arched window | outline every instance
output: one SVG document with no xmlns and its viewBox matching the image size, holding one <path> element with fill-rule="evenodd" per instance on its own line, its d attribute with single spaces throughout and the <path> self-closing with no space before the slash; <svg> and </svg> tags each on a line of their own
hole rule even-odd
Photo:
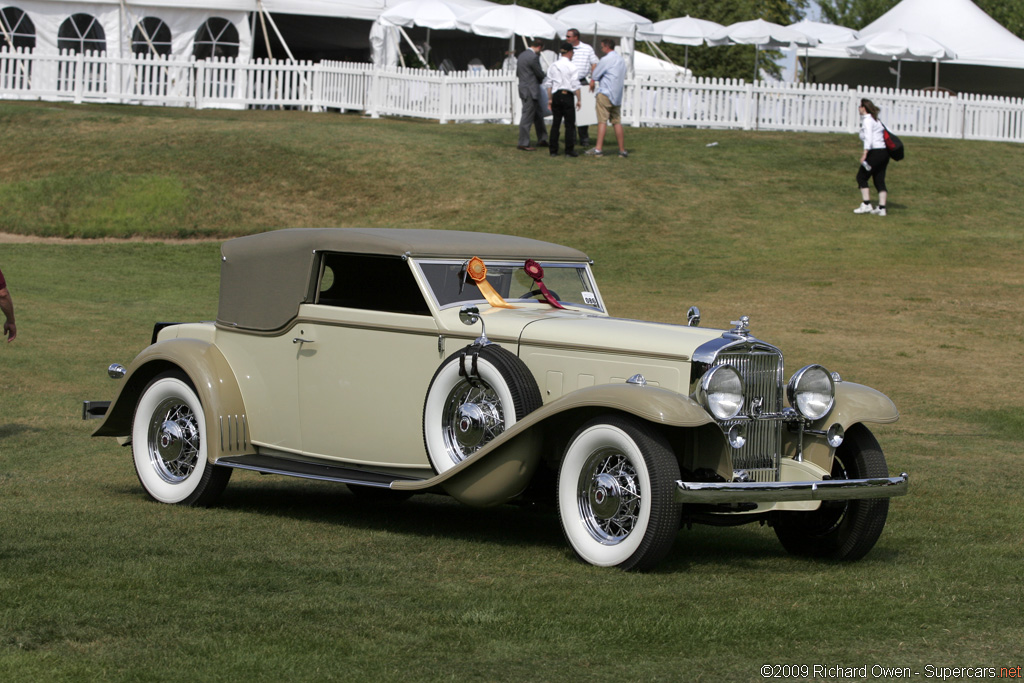
<svg viewBox="0 0 1024 683">
<path fill-rule="evenodd" d="M 164 21 L 156 17 L 144 17 L 135 27 L 132 34 L 131 48 L 133 54 L 152 54 L 155 50 L 156 54 L 165 56 L 170 55 L 172 35 L 170 29 Z"/>
<path fill-rule="evenodd" d="M 237 57 L 239 53 L 239 35 L 235 26 L 228 20 L 217 17 L 212 17 L 203 24 L 197 32 L 195 39 L 193 54 L 197 59 L 207 59 L 213 57 Z"/>
<path fill-rule="evenodd" d="M 24 11 L 16 7 L 6 7 L 0 10 L 0 23 L 2 23 L 2 31 L 0 31 L 0 47 L 34 49 L 36 42 L 36 36 L 34 24 Z"/>
<path fill-rule="evenodd" d="M 106 48 L 105 33 L 99 21 L 92 15 L 81 13 L 71 16 L 61 24 L 58 33 L 58 49 L 78 53 L 88 51 L 105 52 Z"/>
</svg>

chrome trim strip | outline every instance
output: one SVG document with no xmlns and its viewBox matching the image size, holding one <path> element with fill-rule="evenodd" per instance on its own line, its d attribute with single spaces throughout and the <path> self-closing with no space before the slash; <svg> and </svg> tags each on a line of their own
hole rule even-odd
<svg viewBox="0 0 1024 683">
<path fill-rule="evenodd" d="M 677 481 L 675 503 L 749 503 L 796 501 L 812 501 L 887 498 L 905 495 L 908 489 L 908 476 L 906 472 L 897 477 L 839 480 L 784 482 L 732 482 L 722 483 Z"/>
</svg>

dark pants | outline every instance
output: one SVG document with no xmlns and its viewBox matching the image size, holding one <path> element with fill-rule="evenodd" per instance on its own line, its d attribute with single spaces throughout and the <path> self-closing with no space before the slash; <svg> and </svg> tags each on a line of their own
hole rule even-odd
<svg viewBox="0 0 1024 683">
<path fill-rule="evenodd" d="M 573 152 L 575 148 L 576 129 L 575 122 L 576 118 L 575 97 L 570 91 L 556 91 L 553 95 L 551 100 L 552 126 L 549 137 L 551 154 L 558 154 L 560 127 L 564 118 L 565 124 L 565 153 Z"/>
<path fill-rule="evenodd" d="M 521 98 L 522 104 L 522 113 L 519 128 L 518 145 L 522 147 L 530 145 L 530 129 L 532 125 L 535 129 L 538 142 L 542 146 L 548 144 L 548 135 L 543 113 L 539 99 L 529 98 Z"/>
<path fill-rule="evenodd" d="M 858 187 L 863 189 L 868 187 L 868 179 L 872 178 L 877 191 L 886 193 L 887 189 L 885 180 L 887 167 L 889 160 L 888 150 L 884 149 L 871 149 L 868 153 L 866 161 L 871 167 L 871 172 L 868 171 L 861 166 L 858 171 L 857 176 Z"/>
</svg>

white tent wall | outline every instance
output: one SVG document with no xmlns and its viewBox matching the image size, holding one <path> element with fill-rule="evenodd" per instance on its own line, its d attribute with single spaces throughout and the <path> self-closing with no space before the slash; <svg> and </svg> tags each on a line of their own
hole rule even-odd
<svg viewBox="0 0 1024 683">
<path fill-rule="evenodd" d="M 15 7 L 25 12 L 34 24 L 36 35 L 36 50 L 46 54 L 56 54 L 58 50 L 58 38 L 61 25 L 75 14 L 94 16 L 103 29 L 107 52 L 114 55 L 130 55 L 132 34 L 137 23 L 146 17 L 157 17 L 167 25 L 171 33 L 173 56 L 191 56 L 194 47 L 196 34 L 207 20 L 216 16 L 232 23 L 237 31 L 239 39 L 239 59 L 249 59 L 252 51 L 252 38 L 249 22 L 249 12 L 240 8 L 255 4 L 250 0 L 223 0 L 215 5 L 194 0 L 165 0 L 161 2 L 126 2 L 127 17 L 120 1 L 68 2 L 61 0 L 0 0 L 0 8 Z"/>
<path fill-rule="evenodd" d="M 898 29 L 924 34 L 955 50 L 957 59 L 942 62 L 939 68 L 939 85 L 957 92 L 967 92 L 986 95 L 1024 97 L 1024 42 L 994 20 L 970 0 L 904 0 L 860 31 L 862 37 L 877 32 Z M 809 49 L 808 81 L 813 82 L 880 87 L 896 87 L 896 77 L 889 73 L 889 66 L 895 67 L 895 62 L 849 58 L 842 44 Z M 935 83 L 934 63 L 902 61 L 900 87 L 911 89 L 924 89 Z"/>
</svg>

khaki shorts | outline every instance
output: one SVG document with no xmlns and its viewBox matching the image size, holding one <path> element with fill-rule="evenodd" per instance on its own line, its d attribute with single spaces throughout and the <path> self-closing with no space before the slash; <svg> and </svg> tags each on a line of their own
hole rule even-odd
<svg viewBox="0 0 1024 683">
<path fill-rule="evenodd" d="M 602 93 L 598 93 L 596 97 L 596 107 L 598 123 L 609 122 L 614 125 L 621 123 L 620 112 L 620 107 L 612 105 L 608 96 Z"/>
</svg>

